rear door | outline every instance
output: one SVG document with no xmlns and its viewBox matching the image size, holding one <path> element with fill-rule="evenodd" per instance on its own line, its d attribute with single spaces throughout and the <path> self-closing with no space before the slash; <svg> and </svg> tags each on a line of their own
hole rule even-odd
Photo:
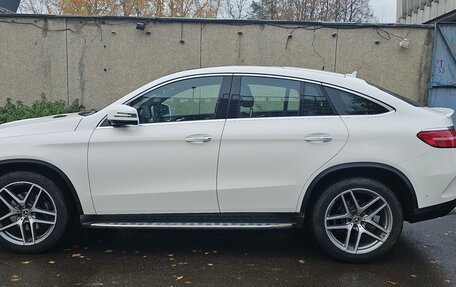
<svg viewBox="0 0 456 287">
<path fill-rule="evenodd" d="M 318 83 L 304 82 L 292 79 L 263 76 L 234 76 L 228 118 L 225 125 L 220 149 L 217 182 L 217 192 L 221 212 L 295 212 L 301 192 L 306 181 L 315 171 L 339 152 L 347 140 L 348 132 L 340 117 L 335 114 L 322 89 Z"/>
</svg>

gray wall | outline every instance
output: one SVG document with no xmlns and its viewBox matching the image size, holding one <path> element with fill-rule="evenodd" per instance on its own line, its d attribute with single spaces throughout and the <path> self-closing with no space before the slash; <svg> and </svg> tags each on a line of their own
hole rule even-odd
<svg viewBox="0 0 456 287">
<path fill-rule="evenodd" d="M 315 31 L 311 27 L 294 29 L 286 23 L 256 22 L 184 21 L 165 19 L 148 23 L 145 31 L 135 30 L 136 19 L 122 18 L 31 17 L 18 15 L 14 17 L 0 17 L 0 104 L 8 97 L 30 103 L 44 95 L 51 100 L 64 100 L 69 103 L 78 98 L 86 108 L 101 108 L 136 88 L 166 74 L 187 69 L 223 65 L 263 65 L 294 66 L 346 73 L 357 71 L 359 77 L 416 100 L 426 100 L 432 50 L 432 31 L 428 27 L 406 26 L 367 27 L 341 26 L 320 27 Z M 399 48 L 400 37 L 407 36 L 410 41 L 410 49 Z M 290 31 L 294 37 L 288 39 Z"/>
</svg>

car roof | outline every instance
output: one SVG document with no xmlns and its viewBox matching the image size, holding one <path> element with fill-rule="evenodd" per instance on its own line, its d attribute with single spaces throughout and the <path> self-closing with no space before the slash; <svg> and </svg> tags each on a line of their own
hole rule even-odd
<svg viewBox="0 0 456 287">
<path fill-rule="evenodd" d="M 170 76 L 177 77 L 205 74 L 221 73 L 248 74 L 257 74 L 281 76 L 292 77 L 327 83 L 336 84 L 340 83 L 341 84 L 349 82 L 364 82 L 363 80 L 357 79 L 351 75 L 345 75 L 337 73 L 317 70 L 294 67 L 261 66 L 220 66 L 216 67 L 211 67 L 187 70 L 170 75 Z"/>
</svg>

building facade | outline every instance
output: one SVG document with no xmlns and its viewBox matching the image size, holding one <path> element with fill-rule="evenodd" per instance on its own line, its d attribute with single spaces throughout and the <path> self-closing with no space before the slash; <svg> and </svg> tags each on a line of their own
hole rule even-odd
<svg viewBox="0 0 456 287">
<path fill-rule="evenodd" d="M 397 0 L 397 22 L 405 24 L 417 24 L 441 22 L 456 22 L 456 0 Z"/>
</svg>

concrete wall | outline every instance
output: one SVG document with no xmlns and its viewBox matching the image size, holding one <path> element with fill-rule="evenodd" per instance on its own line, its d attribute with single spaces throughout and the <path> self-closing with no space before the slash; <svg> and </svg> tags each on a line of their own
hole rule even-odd
<svg viewBox="0 0 456 287">
<path fill-rule="evenodd" d="M 266 22 L 181 21 L 165 19 L 148 23 L 145 31 L 135 30 L 136 18 L 104 18 L 44 17 L 17 16 L 13 18 L 2 16 L 0 20 L 0 104 L 8 97 L 30 103 L 44 95 L 51 100 L 61 99 L 69 103 L 78 98 L 86 108 L 101 108 L 136 88 L 166 74 L 186 69 L 222 65 L 263 65 L 294 66 L 346 73 L 357 71 L 359 77 L 416 100 L 425 100 L 427 93 L 432 47 L 432 31 L 428 27 L 406 26 L 377 28 L 333 25 L 327 27 L 299 26 Z M 410 49 L 399 48 L 400 37 L 406 37 L 410 40 Z"/>
</svg>

